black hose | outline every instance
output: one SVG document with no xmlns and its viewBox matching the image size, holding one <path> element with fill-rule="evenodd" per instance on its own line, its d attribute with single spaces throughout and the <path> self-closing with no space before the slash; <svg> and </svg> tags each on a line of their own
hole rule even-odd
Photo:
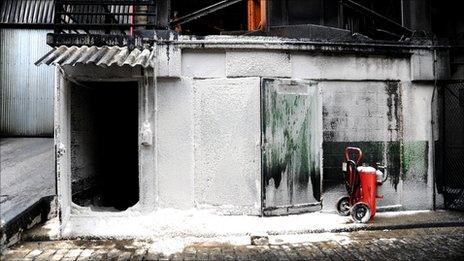
<svg viewBox="0 0 464 261">
<path fill-rule="evenodd" d="M 351 198 L 356 188 L 359 184 L 359 174 L 357 168 L 357 164 L 352 160 L 348 160 L 347 163 L 348 164 L 347 169 L 347 174 L 350 174 L 350 167 L 353 172 L 354 177 L 353 175 L 352 183 L 350 185 L 350 177 L 349 175 L 345 175 L 345 184 L 347 191 Z"/>
</svg>

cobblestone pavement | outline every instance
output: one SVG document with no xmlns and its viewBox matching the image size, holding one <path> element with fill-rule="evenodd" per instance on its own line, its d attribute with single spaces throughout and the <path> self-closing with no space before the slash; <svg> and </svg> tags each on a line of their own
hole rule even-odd
<svg viewBox="0 0 464 261">
<path fill-rule="evenodd" d="M 24 242 L 17 245 L 4 252 L 0 260 L 301 260 L 305 259 L 326 260 L 457 260 L 464 258 L 464 227 L 453 227 L 451 228 L 438 228 L 410 229 L 386 231 L 362 231 L 347 233 L 325 234 L 313 234 L 311 238 L 318 240 L 313 240 L 297 242 L 283 238 L 265 245 L 233 245 L 221 243 L 200 243 L 187 246 L 181 252 L 173 254 L 167 256 L 156 252 L 149 247 L 156 243 L 125 240 L 80 240 L 64 241 Z M 305 236 L 295 236 L 301 239 L 305 239 Z"/>
</svg>

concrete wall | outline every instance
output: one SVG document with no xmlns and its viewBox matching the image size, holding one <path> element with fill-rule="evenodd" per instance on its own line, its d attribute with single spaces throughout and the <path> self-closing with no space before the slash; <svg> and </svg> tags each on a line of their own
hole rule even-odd
<svg viewBox="0 0 464 261">
<path fill-rule="evenodd" d="M 226 79 L 195 79 L 188 77 L 181 79 L 161 79 L 156 93 L 157 108 L 156 121 L 157 171 L 159 208 L 215 208 L 225 213 L 240 213 L 259 214 L 260 206 L 260 98 L 260 78 Z"/>
<path fill-rule="evenodd" d="M 186 79 L 161 79 L 158 84 L 158 88 L 156 92 L 156 142 L 155 140 L 157 162 L 156 175 L 158 186 L 157 185 L 158 204 L 160 208 L 167 208 L 171 207 L 182 208 L 192 208 L 194 205 L 194 145 L 193 110 L 193 85 L 192 80 Z"/>
<path fill-rule="evenodd" d="M 82 192 L 91 188 L 95 182 L 95 178 L 97 174 L 96 166 L 97 164 L 95 155 L 97 150 L 96 145 L 96 137 L 92 132 L 93 127 L 96 125 L 95 118 L 95 108 L 93 108 L 94 103 L 89 100 L 91 98 L 90 89 L 70 84 L 71 102 L 70 108 L 71 118 L 71 169 L 73 174 L 71 178 L 73 194 Z"/>
<path fill-rule="evenodd" d="M 379 201 L 379 206 L 394 209 L 428 209 L 432 207 L 433 166 L 431 124 L 433 83 L 426 81 L 434 78 L 432 53 L 421 51 L 408 57 L 397 57 L 374 55 L 361 57 L 350 55 L 337 56 L 303 55 L 299 54 L 292 56 L 293 72 L 294 77 L 313 79 L 319 79 L 319 85 L 322 90 L 323 110 L 323 128 L 324 138 L 323 147 L 324 163 L 323 208 L 327 211 L 333 211 L 338 198 L 344 194 L 340 165 L 343 160 L 343 150 L 347 145 L 360 147 L 365 153 L 364 161 L 372 165 L 380 163 L 386 166 L 389 177 L 388 181 L 379 189 L 379 193 L 384 195 L 385 199 Z"/>
<path fill-rule="evenodd" d="M 390 178 L 380 191 L 387 198 L 379 205 L 396 209 L 431 209 L 433 184 L 431 126 L 431 99 L 433 88 L 432 52 L 422 50 L 417 55 L 415 50 L 410 50 L 410 54 L 339 53 L 333 54 L 284 49 L 270 49 L 264 44 L 259 50 L 218 47 L 217 43 L 209 49 L 207 40 L 201 48 L 196 45 L 159 45 L 158 76 L 157 85 L 150 88 L 153 92 L 154 116 L 150 118 L 154 135 L 154 155 L 145 157 L 145 171 L 141 174 L 154 178 L 152 190 L 146 188 L 147 197 L 152 197 L 155 208 L 210 208 L 226 214 L 260 214 L 261 200 L 260 81 L 262 77 L 300 79 L 315 81 L 321 90 L 323 122 L 318 126 L 323 133 L 323 210 L 332 212 L 337 197 L 345 193 L 340 177 L 341 154 L 345 145 L 358 145 L 366 152 L 366 161 L 372 164 L 379 162 L 387 165 Z M 95 78 L 114 78 L 140 77 L 140 69 L 116 69 L 125 73 L 116 76 L 110 67 L 107 74 L 104 68 Z M 69 74 L 77 78 L 90 77 L 85 68 L 81 70 L 69 69 Z"/>
<path fill-rule="evenodd" d="M 195 161 L 195 202 L 198 207 L 220 206 L 225 212 L 238 213 L 259 214 L 261 202 L 260 198 L 261 188 L 260 177 L 261 173 L 260 126 L 260 78 L 240 78 L 238 79 L 215 79 L 197 80 L 194 84 L 194 126 L 195 134 L 194 139 Z"/>
<path fill-rule="evenodd" d="M 237 166 L 235 161 L 226 161 L 223 157 L 234 151 L 227 146 L 232 133 L 224 133 L 230 122 L 243 113 L 249 115 L 248 123 L 258 126 L 259 119 L 254 116 L 259 107 L 245 111 L 236 111 L 234 99 L 248 99 L 246 104 L 253 106 L 258 100 L 256 92 L 245 93 L 246 88 L 236 89 L 236 85 L 247 85 L 251 88 L 248 77 L 266 77 L 303 79 L 316 81 L 321 89 L 323 113 L 323 148 L 324 182 L 323 205 L 325 211 L 333 211 L 336 199 L 345 193 L 341 178 L 340 167 L 344 147 L 348 145 L 360 146 L 366 153 L 365 161 L 373 165 L 380 163 L 386 165 L 390 178 L 379 191 L 386 196 L 379 206 L 397 209 L 417 209 L 432 208 L 432 186 L 431 103 L 433 71 L 433 54 L 422 50 L 409 55 L 360 55 L 349 54 L 329 55 L 318 53 L 306 53 L 284 50 L 211 50 L 189 49 L 177 50 L 170 47 L 181 62 L 169 61 L 176 66 L 168 71 L 179 71 L 179 80 L 171 81 L 173 93 L 182 86 L 187 90 L 176 92 L 182 97 L 185 92 L 193 92 L 193 99 L 179 98 L 185 111 L 175 117 L 186 117 L 183 124 L 191 123 L 194 129 L 193 139 L 188 140 L 194 144 L 193 158 L 194 180 L 188 179 L 194 188 L 186 191 L 182 198 L 189 198 L 188 203 L 198 207 L 204 203 L 214 206 L 223 206 L 231 204 L 229 200 L 234 194 L 228 194 L 238 188 L 257 196 L 260 186 L 252 191 L 253 179 L 240 184 L 236 178 L 243 174 L 219 175 L 222 169 Z M 242 148 L 249 161 L 260 152 L 248 150 L 253 142 L 253 136 L 248 135 L 247 141 L 250 145 Z M 256 202 L 257 197 L 239 197 L 232 203 L 241 206 L 243 202 Z M 206 141 L 202 141 L 202 131 L 209 131 Z M 242 169 L 249 172 L 260 168 L 259 164 L 250 169 Z M 192 113 L 189 106 L 194 103 Z M 228 163 L 221 167 L 221 162 Z M 170 186 L 175 187 L 173 180 Z M 235 84 L 228 86 L 231 81 Z"/>
</svg>

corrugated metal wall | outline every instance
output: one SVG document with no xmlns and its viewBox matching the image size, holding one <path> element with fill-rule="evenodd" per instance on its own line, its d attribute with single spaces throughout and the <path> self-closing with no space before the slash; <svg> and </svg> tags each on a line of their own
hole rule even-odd
<svg viewBox="0 0 464 261">
<path fill-rule="evenodd" d="M 54 67 L 42 66 L 38 67 L 33 64 L 37 60 L 51 49 L 46 43 L 46 34 L 50 31 L 44 30 L 16 29 L 0 29 L 0 134 L 3 136 L 53 136 L 53 102 L 54 80 Z"/>
</svg>

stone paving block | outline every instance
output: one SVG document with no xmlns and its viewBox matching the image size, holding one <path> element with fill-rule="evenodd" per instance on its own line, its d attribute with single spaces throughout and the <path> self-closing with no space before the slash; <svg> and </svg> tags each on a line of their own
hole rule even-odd
<svg viewBox="0 0 464 261">
<path fill-rule="evenodd" d="M 169 258 L 169 260 L 177 261 L 184 260 L 184 255 L 183 257 L 182 253 L 174 253 L 176 254 L 172 254 Z"/>
<path fill-rule="evenodd" d="M 339 255 L 338 254 L 335 250 L 331 248 L 330 244 L 326 243 L 328 242 L 323 242 L 321 243 L 317 243 L 315 244 L 317 248 L 321 250 L 327 257 L 334 257 L 337 259 L 343 259 L 343 257 Z"/>
<path fill-rule="evenodd" d="M 42 253 L 43 251 L 39 249 L 34 249 L 25 256 L 26 259 L 32 259 L 36 257 Z"/>
<path fill-rule="evenodd" d="M 148 250 L 146 249 L 136 249 L 130 258 L 132 260 L 136 261 L 143 260 L 143 259 L 146 254 Z"/>
<path fill-rule="evenodd" d="M 260 258 L 260 254 L 256 246 L 246 246 L 241 252 L 240 250 L 240 255 L 245 256 L 253 260 L 258 260 Z"/>
<path fill-rule="evenodd" d="M 263 246 L 257 250 L 259 251 L 259 252 L 262 257 L 266 260 L 273 260 L 277 259 L 277 253 L 271 250 L 269 246 Z"/>
<path fill-rule="evenodd" d="M 107 258 L 110 259 L 116 259 L 121 253 L 121 251 L 117 249 L 111 249 L 107 254 Z"/>
<path fill-rule="evenodd" d="M 93 249 L 84 249 L 81 253 L 77 259 L 77 260 L 82 261 L 86 260 L 90 260 L 91 256 L 94 251 Z"/>
<path fill-rule="evenodd" d="M 121 261 L 130 260 L 130 258 L 132 254 L 132 252 L 121 252 L 117 258 L 116 259 L 116 260 Z"/>
<path fill-rule="evenodd" d="M 235 258 L 235 253 L 233 249 L 227 248 L 222 250 L 223 259 L 226 260 L 234 260 Z"/>
<path fill-rule="evenodd" d="M 159 253 L 156 253 L 158 252 L 151 250 L 153 249 L 148 249 L 143 258 L 143 260 L 158 260 L 160 257 Z"/>
<path fill-rule="evenodd" d="M 458 228 L 425 229 L 419 230 L 357 232 L 344 234 L 344 238 L 349 238 L 349 240 L 336 240 L 324 239 L 314 242 L 307 242 L 295 244 L 283 242 L 276 244 L 257 246 L 250 245 L 236 246 L 222 244 L 203 246 L 194 245 L 185 247 L 183 251 L 166 256 L 144 246 L 132 244 L 131 242 L 106 240 L 96 241 L 58 241 L 37 243 L 33 242 L 26 242 L 7 250 L 0 256 L 0 260 L 42 260 L 156 260 L 463 260 L 464 254 L 464 227 Z"/>
<path fill-rule="evenodd" d="M 286 252 L 289 247 L 285 245 L 278 245 L 272 246 L 271 244 L 270 249 L 271 253 L 272 251 L 273 256 L 274 256 L 279 260 L 291 260 L 289 256 L 286 253 Z M 285 246 L 286 248 L 286 249 L 284 248 Z"/>
<path fill-rule="evenodd" d="M 464 243 L 462 238 L 459 237 L 455 238 L 451 237 L 447 239 L 449 240 L 449 244 L 452 248 L 458 250 L 455 252 L 457 252 L 464 256 Z"/>
<path fill-rule="evenodd" d="M 363 256 L 358 252 L 359 250 L 351 246 L 351 242 L 349 243 L 343 243 L 338 242 L 339 245 L 343 254 L 345 260 L 359 260 L 363 259 Z"/>
<path fill-rule="evenodd" d="M 66 255 L 69 250 L 67 249 L 58 249 L 53 255 L 50 260 L 55 261 L 60 260 Z"/>
<path fill-rule="evenodd" d="M 165 261 L 170 260 L 169 257 L 162 255 L 160 256 L 159 256 L 158 260 L 161 261 Z M 147 259 L 150 260 L 152 259 Z"/>
<path fill-rule="evenodd" d="M 197 249 L 196 255 L 196 259 L 199 260 L 208 260 L 209 258 L 209 253 L 208 249 L 199 249 L 198 251 Z"/>
<path fill-rule="evenodd" d="M 80 249 L 72 249 L 70 250 L 69 250 L 63 258 L 62 260 L 71 261 L 71 260 L 73 261 L 77 259 L 82 251 L 84 250 Z"/>
<path fill-rule="evenodd" d="M 106 260 L 107 258 L 107 250 L 106 250 L 103 248 L 95 248 L 93 254 L 92 252 L 92 256 L 90 260 Z"/>
<path fill-rule="evenodd" d="M 315 254 L 317 260 L 330 260 L 319 248 L 312 243 L 307 245 L 306 246 L 307 249 Z"/>
<path fill-rule="evenodd" d="M 219 248 L 214 248 L 210 250 L 209 256 L 210 260 L 220 260 L 224 259 L 222 257 L 221 249 Z"/>
<path fill-rule="evenodd" d="M 316 258 L 316 256 L 315 251 L 310 249 L 305 246 L 307 245 L 302 245 L 298 247 L 298 250 L 297 250 L 300 256 L 304 257 L 304 259 L 312 259 L 312 260 Z"/>
<path fill-rule="evenodd" d="M 9 258 L 12 260 L 23 260 L 25 256 L 31 252 L 31 250 L 29 249 L 23 248 L 19 248 L 21 249 L 16 249 L 9 251 Z"/>
<path fill-rule="evenodd" d="M 282 247 L 282 251 L 292 260 L 296 260 L 301 259 L 301 256 L 299 254 L 299 253 L 298 249 L 302 247 L 294 245 L 293 245 L 283 245 Z"/>
<path fill-rule="evenodd" d="M 35 260 L 47 260 L 51 259 L 51 257 L 58 251 L 55 249 L 48 249 L 44 251 L 41 254 L 36 257 L 35 256 Z"/>
</svg>

